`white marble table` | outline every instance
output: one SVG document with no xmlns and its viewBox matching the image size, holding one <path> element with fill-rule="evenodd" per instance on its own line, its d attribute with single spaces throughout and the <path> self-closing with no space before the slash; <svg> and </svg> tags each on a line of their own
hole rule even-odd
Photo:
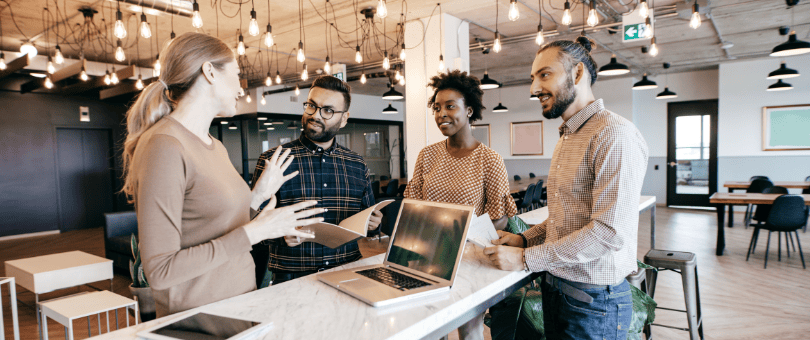
<svg viewBox="0 0 810 340">
<path fill-rule="evenodd" d="M 406 305 L 383 308 L 374 308 L 319 281 L 312 275 L 200 307 L 194 310 L 214 312 L 223 315 L 233 315 L 255 320 L 272 322 L 275 326 L 261 339 L 405 339 L 438 338 L 447 334 L 529 282 L 530 272 L 510 272 L 498 270 L 484 256 L 480 247 L 467 242 L 455 283 L 450 291 L 419 301 L 410 302 Z M 135 339 L 138 331 L 166 322 L 178 315 L 161 318 L 97 337 L 97 339 Z M 338 268 L 350 268 L 382 262 L 384 255 L 377 255 Z"/>
<path fill-rule="evenodd" d="M 639 206 L 639 214 L 649 209 L 651 212 L 651 248 L 655 250 L 655 234 L 656 196 L 641 196 Z M 548 211 L 548 207 L 544 207 L 519 215 L 527 224 L 533 225 L 541 223 L 547 219 L 549 215 Z"/>
</svg>

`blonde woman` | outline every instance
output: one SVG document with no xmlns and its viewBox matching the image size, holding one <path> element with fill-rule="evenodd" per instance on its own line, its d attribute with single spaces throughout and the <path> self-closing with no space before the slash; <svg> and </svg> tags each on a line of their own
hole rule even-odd
<svg viewBox="0 0 810 340">
<path fill-rule="evenodd" d="M 236 104 L 240 94 L 239 69 L 232 50 L 221 40 L 204 34 L 186 33 L 176 38 L 160 55 L 164 69 L 158 80 L 146 87 L 127 113 L 127 135 L 124 147 L 125 184 L 123 190 L 134 203 L 139 223 L 140 247 L 145 273 L 153 291 L 158 317 L 168 315 L 245 293 L 256 289 L 254 263 L 250 254 L 251 246 L 263 240 L 287 236 L 313 237 L 296 228 L 323 220 L 309 217 L 326 211 L 322 209 L 303 210 L 318 202 L 309 201 L 273 210 L 275 202 L 273 195 L 283 183 L 297 174 L 282 175 L 292 161 L 288 150 L 277 152 L 266 164 L 267 168 L 252 191 L 234 168 L 223 145 L 207 133 L 214 117 L 230 117 L 236 114 Z M 271 207 L 254 216 L 259 205 L 268 199 Z"/>
</svg>

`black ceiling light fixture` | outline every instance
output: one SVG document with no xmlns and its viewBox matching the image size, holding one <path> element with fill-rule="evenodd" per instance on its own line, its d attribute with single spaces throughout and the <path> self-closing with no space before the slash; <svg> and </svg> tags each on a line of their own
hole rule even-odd
<svg viewBox="0 0 810 340">
<path fill-rule="evenodd" d="M 382 99 L 391 101 L 392 100 L 400 100 L 404 98 L 403 94 L 399 92 L 394 89 L 394 86 L 389 83 L 388 85 L 390 89 L 386 92 L 383 94 Z"/>
<path fill-rule="evenodd" d="M 228 129 L 233 130 L 234 130 L 238 129 L 237 125 L 233 122 L 230 122 L 228 125 Z"/>
<path fill-rule="evenodd" d="M 489 49 L 485 49 L 481 52 L 485 55 L 485 71 L 483 78 L 480 81 L 480 87 L 482 90 L 495 89 L 499 87 L 499 83 L 493 79 L 489 77 L 488 72 L 488 60 L 486 56 L 489 52 Z"/>
<path fill-rule="evenodd" d="M 656 97 L 656 99 L 668 99 L 677 98 L 677 94 L 674 92 L 669 90 L 668 87 L 668 73 L 666 70 L 668 70 L 670 66 L 670 63 L 664 63 L 663 66 L 664 68 L 666 73 L 665 78 L 665 90 L 659 93 Z"/>
<path fill-rule="evenodd" d="M 780 79 L 777 81 L 778 82 L 773 84 L 768 87 L 767 91 L 781 91 L 790 90 L 794 88 L 791 84 L 783 82 L 783 81 L 784 80 Z"/>
<path fill-rule="evenodd" d="M 397 114 L 398 112 L 398 110 L 397 109 L 393 107 L 391 103 L 389 103 L 388 107 L 387 107 L 382 110 L 382 114 Z"/>
<path fill-rule="evenodd" d="M 795 30 L 790 30 L 788 41 L 778 45 L 772 50 L 771 57 L 782 57 L 798 55 L 810 53 L 810 42 L 799 40 L 797 38 Z M 798 4 L 799 0 L 786 0 L 789 9 L 791 9 L 791 27 L 793 27 L 795 7 Z M 779 30 L 781 35 L 785 35 L 786 28 L 780 28 Z"/>
<path fill-rule="evenodd" d="M 508 108 L 506 106 L 502 105 L 501 98 L 501 91 L 499 88 L 499 104 L 495 107 L 493 108 L 493 112 L 495 113 L 499 113 L 508 112 Z M 500 88 L 500 83 L 499 86 Z"/>
<path fill-rule="evenodd" d="M 606 76 L 621 75 L 626 74 L 630 72 L 630 70 L 628 66 L 617 62 L 617 58 L 614 53 L 611 58 L 609 63 L 603 66 L 599 70 L 598 75 L 602 76 Z"/>
<path fill-rule="evenodd" d="M 644 73 L 642 80 L 641 80 L 633 85 L 633 90 L 643 90 L 654 89 L 658 87 L 657 83 L 648 79 L 646 73 Z"/>
<path fill-rule="evenodd" d="M 791 69 L 786 67 L 786 63 L 782 62 L 780 67 L 776 71 L 770 72 L 766 79 L 783 79 L 792 78 L 800 76 L 800 74 L 797 70 Z"/>
</svg>

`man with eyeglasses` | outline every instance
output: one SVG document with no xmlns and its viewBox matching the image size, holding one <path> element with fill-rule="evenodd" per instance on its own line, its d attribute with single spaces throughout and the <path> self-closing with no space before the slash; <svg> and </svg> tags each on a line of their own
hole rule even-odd
<svg viewBox="0 0 810 340">
<path fill-rule="evenodd" d="M 329 209 L 323 214 L 324 222 L 338 224 L 344 219 L 375 204 L 368 167 L 360 155 L 335 142 L 335 137 L 341 128 L 345 126 L 350 115 L 350 86 L 338 78 L 326 75 L 318 78 L 313 82 L 306 101 L 303 105 L 304 112 L 302 118 L 303 134 L 296 140 L 280 146 L 289 150 L 294 157 L 285 174 L 299 171 L 299 174 L 283 184 L 276 194 L 277 206 L 281 207 L 309 200 L 319 200 L 317 207 Z M 334 249 L 312 242 L 303 242 L 295 237 L 269 240 L 254 246 L 253 256 L 257 267 L 257 280 L 261 280 L 267 268 L 273 274 L 272 283 L 276 284 L 308 275 L 360 259 L 361 255 L 356 241 Z M 258 161 L 252 183 L 259 178 L 265 166 L 265 161 L 271 158 L 274 152 L 275 148 L 263 152 Z M 368 224 L 368 230 L 377 230 L 383 214 L 375 210 Z"/>
</svg>

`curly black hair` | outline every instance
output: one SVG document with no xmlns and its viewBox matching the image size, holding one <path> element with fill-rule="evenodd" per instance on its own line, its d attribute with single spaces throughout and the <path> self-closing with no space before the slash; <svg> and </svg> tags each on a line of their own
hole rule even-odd
<svg viewBox="0 0 810 340">
<path fill-rule="evenodd" d="M 473 112 L 469 119 L 472 122 L 483 119 L 482 112 L 485 108 L 482 102 L 483 98 L 483 91 L 480 87 L 480 82 L 478 78 L 467 73 L 458 70 L 454 70 L 447 73 L 443 73 L 439 75 L 432 77 L 428 86 L 434 88 L 434 93 L 431 97 L 428 103 L 428 108 L 434 107 L 436 96 L 440 90 L 452 89 L 457 91 L 463 95 L 465 106 L 472 108 Z"/>
</svg>

